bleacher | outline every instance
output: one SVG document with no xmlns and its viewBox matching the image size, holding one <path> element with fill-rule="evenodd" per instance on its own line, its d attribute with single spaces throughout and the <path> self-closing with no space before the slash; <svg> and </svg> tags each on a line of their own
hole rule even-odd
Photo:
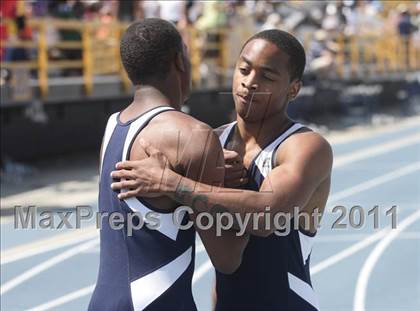
<svg viewBox="0 0 420 311">
<path fill-rule="evenodd" d="M 48 101 L 52 88 L 69 85 L 80 86 L 79 92 L 75 92 L 75 99 L 82 95 L 91 96 L 97 87 L 102 91 L 101 84 L 114 84 L 115 96 L 127 94 L 130 90 L 130 83 L 121 65 L 119 54 L 119 39 L 127 24 L 118 22 L 101 23 L 47 18 L 29 20 L 28 23 L 35 33 L 32 41 L 1 42 L 2 48 L 11 49 L 31 49 L 32 60 L 1 62 L 1 68 L 9 71 L 11 77 L 10 81 L 2 83 L 1 88 L 5 94 L 2 98 L 2 104 L 7 104 L 11 102 L 38 99 Z M 420 71 L 420 44 L 416 44 L 413 36 L 405 38 L 384 32 L 380 34 L 367 34 L 352 36 L 337 33 L 331 40 L 335 47 L 333 65 L 325 78 L 339 79 L 344 81 L 362 79 L 368 81 L 382 81 L 392 79 L 403 79 L 408 73 Z M 230 33 L 228 29 L 215 29 L 201 33 L 192 26 L 182 30 L 189 46 L 192 65 L 192 77 L 195 90 L 209 87 L 205 81 L 212 78 L 214 82 L 209 85 L 215 89 L 229 87 L 232 73 L 232 60 L 227 58 L 230 53 Z M 80 34 L 80 40 L 60 40 L 51 44 L 47 40 L 48 27 L 53 27 L 58 30 L 72 31 Z M 55 59 L 50 56 L 55 51 L 67 51 L 74 50 L 79 51 L 80 59 Z M 210 63 L 214 66 L 213 77 L 203 77 L 201 65 Z M 307 52 L 315 41 L 313 33 L 307 33 L 302 41 Z M 79 76 L 66 77 L 63 73 L 73 70 L 80 72 Z M 60 93 L 66 97 L 64 99 L 69 100 L 69 94 Z M 206 40 L 201 46 L 196 46 L 200 41 Z M 12 79 L 15 75 L 20 79 Z"/>
<path fill-rule="evenodd" d="M 101 139 L 103 127 L 109 114 L 126 106 L 131 100 L 132 88 L 120 61 L 119 46 L 120 36 L 129 23 L 106 17 L 92 21 L 47 17 L 26 19 L 27 26 L 31 29 L 32 36 L 1 40 L 2 55 L 16 52 L 21 57 L 1 58 L 1 111 L 3 152 L 14 158 L 30 158 L 51 153 L 49 146 L 54 146 L 60 153 L 97 148 Z M 404 37 L 393 29 L 385 28 L 381 31 L 365 29 L 359 33 L 350 33 L 343 31 L 321 31 L 315 27 L 303 32 L 291 30 L 302 42 L 308 57 L 303 89 L 290 110 L 291 117 L 312 123 L 319 117 L 338 114 L 367 115 L 366 120 L 380 108 L 401 105 L 402 113 L 410 113 L 408 101 L 419 98 L 420 46 L 417 32 Z M 233 105 L 232 99 L 229 95 L 234 66 L 240 47 L 252 33 L 244 26 L 237 24 L 203 29 L 193 23 L 179 28 L 189 50 L 192 67 L 193 94 L 184 108 L 194 116 L 215 127 L 229 121 Z M 1 23 L 8 32 L 16 32 L 16 20 L 2 18 Z M 316 59 L 312 58 L 313 52 L 323 45 L 327 56 Z M 291 1 L 289 5 L 298 12 L 302 2 Z M 385 5 L 382 14 L 386 14 L 400 2 L 396 1 L 392 6 Z M 23 139 L 26 143 L 24 150 L 20 143 Z M 410 100 L 400 94 L 409 94 Z M 66 135 L 66 142 L 61 140 Z"/>
</svg>

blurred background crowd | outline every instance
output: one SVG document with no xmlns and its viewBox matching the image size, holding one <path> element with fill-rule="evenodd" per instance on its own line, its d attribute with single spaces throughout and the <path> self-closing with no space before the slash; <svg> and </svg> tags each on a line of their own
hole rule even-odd
<svg viewBox="0 0 420 311">
<path fill-rule="evenodd" d="M 96 150 L 100 142 L 104 125 L 110 113 L 121 109 L 131 101 L 132 87 L 120 63 L 119 42 L 124 29 L 132 22 L 143 18 L 158 17 L 171 21 L 177 26 L 189 48 L 192 67 L 193 93 L 183 110 L 215 127 L 231 120 L 233 111 L 232 99 L 229 93 L 235 61 L 245 40 L 260 30 L 275 28 L 285 30 L 295 35 L 304 46 L 307 57 L 303 88 L 288 112 L 293 118 L 325 127 L 354 125 L 361 122 L 376 123 L 400 115 L 411 115 L 420 112 L 420 1 L 339 0 L 335 1 L 257 1 L 251 0 L 201 1 L 33 0 L 9 0 L 0 2 L 1 26 L 1 99 L 3 139 L 2 158 L 24 159 L 51 153 L 91 149 Z M 20 146 L 22 139 L 32 148 L 29 153 Z M 67 138 L 66 145 L 59 140 L 64 134 Z M 337 116 L 341 117 L 340 122 L 333 122 Z M 91 118 L 98 118 L 93 126 Z"/>
<path fill-rule="evenodd" d="M 171 21 L 176 24 L 190 47 L 194 70 L 193 77 L 195 86 L 217 86 L 229 80 L 223 77 L 229 77 L 240 48 L 248 36 L 265 29 L 278 28 L 291 32 L 305 44 L 308 60 L 307 72 L 323 76 L 363 76 L 368 72 L 403 72 L 419 69 L 418 52 L 420 45 L 420 1 L 380 1 L 352 0 L 330 1 L 191 1 L 128 1 L 106 0 L 35 0 L 27 1 L 9 0 L 1 2 L 1 61 L 4 68 L 14 68 L 20 66 L 11 62 L 35 60 L 32 64 L 32 76 L 41 75 L 41 88 L 46 89 L 45 82 L 48 76 L 75 76 L 85 74 L 85 78 L 90 75 L 118 73 L 119 66 L 117 53 L 119 32 L 130 22 L 143 18 L 158 17 Z M 10 71 L 3 69 L 2 74 L 2 84 L 11 77 Z M 82 61 L 55 64 L 47 62 L 55 60 Z M 84 43 L 86 33 L 90 36 L 91 48 Z M 100 50 L 96 42 L 107 48 Z M 91 23 L 89 31 L 84 30 Z M 89 69 L 89 63 L 94 63 Z"/>
</svg>

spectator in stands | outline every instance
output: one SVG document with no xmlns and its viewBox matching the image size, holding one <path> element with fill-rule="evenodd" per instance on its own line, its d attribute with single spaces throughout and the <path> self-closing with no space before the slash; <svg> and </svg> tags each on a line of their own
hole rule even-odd
<svg viewBox="0 0 420 311">
<path fill-rule="evenodd" d="M 272 12 L 274 13 L 270 13 L 267 18 L 265 23 L 262 25 L 260 29 L 261 31 L 271 29 L 281 29 L 282 26 L 282 22 L 281 17 L 277 12 Z"/>
<path fill-rule="evenodd" d="M 417 29 L 413 35 L 413 37 L 412 42 L 415 48 L 420 49 L 420 0 L 416 5 L 416 15 L 413 19 L 413 23 Z"/>
<path fill-rule="evenodd" d="M 349 10 L 345 10 L 345 17 L 347 21 L 347 25 L 345 31 L 347 35 L 360 35 L 364 33 L 380 33 L 383 29 L 384 23 L 383 19 L 379 15 L 377 11 L 381 9 L 376 4 L 369 2 L 359 1 L 361 2 L 356 2 L 355 7 Z"/>
<path fill-rule="evenodd" d="M 217 2 L 210 1 L 204 3 L 202 10 L 202 15 L 197 21 L 195 26 L 201 31 L 205 31 L 209 29 L 213 29 L 225 26 L 227 21 L 226 19 L 226 15 L 224 11 L 224 4 Z"/>
<path fill-rule="evenodd" d="M 79 0 L 60 0 L 53 13 L 53 16 L 57 18 L 70 19 L 81 19 L 85 17 L 86 8 L 85 3 Z M 59 32 L 62 41 L 81 41 L 81 35 L 80 31 L 74 30 L 61 29 Z M 75 49 L 62 49 L 62 55 L 63 59 L 70 60 L 79 60 L 82 58 L 82 54 L 81 50 Z M 67 69 L 62 72 L 66 76 L 81 76 L 81 69 Z M 90 8 L 92 10 L 92 4 Z"/>
<path fill-rule="evenodd" d="M 187 9 L 186 2 L 184 1 L 158 1 L 160 6 L 160 18 L 167 20 L 174 23 L 177 26 L 185 26 L 187 23 Z"/>
<path fill-rule="evenodd" d="M 274 6 L 277 4 L 270 1 L 263 0 L 265 1 L 257 1 L 252 9 L 254 15 L 256 26 L 259 31 L 266 29 L 270 29 L 270 25 L 269 27 L 268 24 L 277 24 L 279 20 L 281 23 L 281 16 Z M 276 26 L 271 28 L 277 28 Z"/>
<path fill-rule="evenodd" d="M 48 13 L 48 8 L 50 0 L 33 0 L 32 3 L 32 10 L 33 14 L 31 14 L 35 17 L 42 17 L 47 15 Z"/>
<path fill-rule="evenodd" d="M 17 0 L 12 0 L 8 1 L 0 1 L 0 15 L 1 19 L 0 30 L 0 39 L 6 42 L 11 39 L 14 35 L 13 30 L 16 30 L 15 26 L 13 22 L 16 16 L 17 4 Z M 11 60 L 11 56 L 12 48 L 4 48 L 3 45 L 0 49 L 0 60 L 6 62 Z"/>
<path fill-rule="evenodd" d="M 411 19 L 411 15 L 407 7 L 403 6 L 402 6 L 400 10 L 401 10 L 399 18 L 397 28 L 398 26 L 398 32 L 401 37 L 406 38 L 411 35 L 411 34 L 417 30 L 417 27 L 412 23 Z"/>
<path fill-rule="evenodd" d="M 32 30 L 28 25 L 26 20 L 26 16 L 22 15 L 23 16 L 17 16 L 15 20 L 16 21 L 17 35 L 17 36 L 20 41 L 31 41 L 32 39 Z M 13 49 L 11 57 L 11 61 L 25 61 L 30 59 L 30 53 L 29 49 L 22 47 L 18 47 Z"/>
<path fill-rule="evenodd" d="M 200 68 L 201 78 L 205 78 L 212 69 L 216 75 L 229 71 L 233 67 L 244 39 L 261 30 L 275 28 L 293 32 L 300 40 L 307 39 L 306 34 L 317 33 L 311 43 L 306 42 L 308 49 L 308 67 L 321 74 L 334 66 L 337 50 L 334 41 L 337 33 L 358 37 L 365 34 L 390 34 L 394 37 L 411 38 L 405 42 L 420 47 L 420 14 L 420 2 L 403 2 L 397 7 L 397 2 L 352 0 L 331 2 L 323 1 L 273 1 L 265 0 L 193 1 L 118 0 L 36 0 L 26 1 L 9 0 L 0 2 L 0 13 L 2 18 L 0 27 L 2 41 L 21 40 L 28 40 L 31 36 L 22 24 L 26 21 L 18 20 L 20 30 L 18 34 L 15 17 L 21 15 L 22 7 L 31 5 L 34 16 L 39 17 L 49 15 L 56 18 L 75 19 L 100 22 L 102 26 L 92 33 L 95 39 L 112 40 L 111 28 L 114 21 L 130 22 L 136 19 L 158 17 L 171 21 L 177 25 L 186 43 L 190 42 L 191 32 L 185 31 L 187 25 L 197 30 L 200 38 L 194 37 L 195 48 L 201 55 L 195 60 L 201 61 Z M 81 31 L 57 29 L 50 22 L 47 26 L 47 45 L 52 46 L 59 41 L 81 41 Z M 82 50 L 49 48 L 49 59 L 82 60 Z M 5 61 L 15 60 L 29 59 L 26 49 L 4 48 L 0 49 L 0 60 Z M 82 74 L 80 70 L 68 69 L 63 71 L 64 75 Z M 222 28 L 228 30 L 225 37 L 211 30 Z M 225 53 L 220 53 L 220 46 L 225 46 Z M 345 45 L 350 41 L 344 38 Z M 225 41 L 220 45 L 222 36 Z"/>
<path fill-rule="evenodd" d="M 342 13 L 341 8 L 341 6 L 337 3 L 332 2 L 327 5 L 325 11 L 325 16 L 322 22 L 322 28 L 328 31 L 333 32 L 341 32 L 343 29 L 346 22 L 345 17 Z"/>
<path fill-rule="evenodd" d="M 335 64 L 335 56 L 338 51 L 338 47 L 333 41 L 328 38 L 328 33 L 323 30 L 318 30 L 315 34 L 310 46 L 308 53 L 308 66 L 309 71 L 314 73 L 318 76 L 326 77 L 324 76 L 330 76 L 330 75 Z"/>
<path fill-rule="evenodd" d="M 140 1 L 139 4 L 140 15 L 138 16 L 141 18 L 159 18 L 160 16 L 160 6 L 158 1 Z"/>
<path fill-rule="evenodd" d="M 123 22 L 129 22 L 140 17 L 141 13 L 139 1 L 119 1 L 117 7 L 117 15 L 119 20 Z"/>
<path fill-rule="evenodd" d="M 405 5 L 403 5 L 399 7 L 400 11 L 400 13 L 397 26 L 398 30 L 398 34 L 399 34 L 403 42 L 402 43 L 404 50 L 404 54 L 405 64 L 406 68 L 409 68 L 409 56 L 410 38 L 411 34 L 413 34 L 417 29 L 417 27 L 412 23 L 411 19 L 411 15 L 408 9 Z"/>
</svg>

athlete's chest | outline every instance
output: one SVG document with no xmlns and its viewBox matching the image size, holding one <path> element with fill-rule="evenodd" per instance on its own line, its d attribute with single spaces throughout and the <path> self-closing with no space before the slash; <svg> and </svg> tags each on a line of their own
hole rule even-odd
<svg viewBox="0 0 420 311">
<path fill-rule="evenodd" d="M 246 144 L 243 141 L 231 139 L 233 140 L 229 141 L 225 147 L 225 149 L 232 150 L 238 153 L 242 161 L 244 168 L 250 171 L 256 163 L 258 159 L 258 161 L 265 160 L 262 158 L 266 158 L 266 156 L 263 151 L 264 151 L 259 145 L 254 143 Z"/>
</svg>

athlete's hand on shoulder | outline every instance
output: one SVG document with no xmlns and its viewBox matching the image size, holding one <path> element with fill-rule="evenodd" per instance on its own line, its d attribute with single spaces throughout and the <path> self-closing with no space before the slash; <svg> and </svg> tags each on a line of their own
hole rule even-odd
<svg viewBox="0 0 420 311">
<path fill-rule="evenodd" d="M 116 163 L 116 170 L 111 173 L 111 177 L 120 180 L 111 184 L 111 188 L 114 190 L 126 190 L 126 192 L 122 192 L 117 196 L 121 199 L 140 196 L 145 197 L 157 197 L 174 190 L 173 188 L 175 183 L 174 179 L 178 179 L 178 175 L 172 171 L 172 168 L 166 156 L 161 151 L 142 139 L 140 139 L 140 143 L 148 157 L 142 160 L 134 161 L 126 161 Z"/>
<path fill-rule="evenodd" d="M 242 186 L 248 182 L 247 171 L 243 164 L 243 160 L 238 153 L 232 150 L 223 149 L 224 156 L 225 162 L 225 176 L 224 183 L 225 187 L 234 188 Z"/>
</svg>

